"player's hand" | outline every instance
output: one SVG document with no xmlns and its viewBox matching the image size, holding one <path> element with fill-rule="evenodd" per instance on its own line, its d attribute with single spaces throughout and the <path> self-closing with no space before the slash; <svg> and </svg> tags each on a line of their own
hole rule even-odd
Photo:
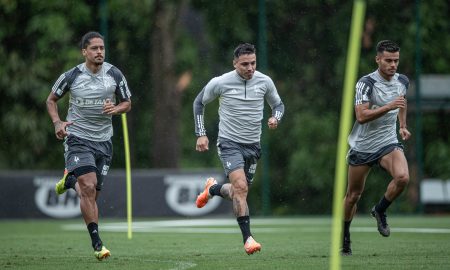
<svg viewBox="0 0 450 270">
<path fill-rule="evenodd" d="M 106 99 L 106 100 L 103 106 L 103 113 L 105 114 L 112 115 L 117 114 L 117 112 L 116 107 L 114 103 L 112 103 L 110 99 Z"/>
<path fill-rule="evenodd" d="M 399 131 L 400 137 L 401 135 L 402 140 L 407 140 L 411 137 L 411 133 L 406 129 L 408 128 L 400 128 Z"/>
<path fill-rule="evenodd" d="M 61 140 L 68 136 L 68 131 L 67 133 L 66 127 L 73 124 L 73 122 L 66 122 L 59 120 L 54 122 L 55 134 L 57 138 Z"/>
<path fill-rule="evenodd" d="M 405 108 L 407 103 L 407 102 L 404 96 L 400 96 L 388 104 L 390 109 L 393 110 L 397 109 L 398 108 Z"/>
<path fill-rule="evenodd" d="M 196 150 L 200 152 L 206 151 L 209 150 L 209 141 L 207 136 L 201 136 L 197 138 L 196 146 Z"/>
<path fill-rule="evenodd" d="M 278 120 L 274 117 L 270 117 L 268 120 L 268 125 L 269 129 L 276 129 L 278 124 Z"/>
</svg>

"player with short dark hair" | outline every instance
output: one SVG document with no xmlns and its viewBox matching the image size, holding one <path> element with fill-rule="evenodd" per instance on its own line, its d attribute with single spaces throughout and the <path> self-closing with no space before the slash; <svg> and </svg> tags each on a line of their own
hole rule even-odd
<svg viewBox="0 0 450 270">
<path fill-rule="evenodd" d="M 104 37 L 99 33 L 94 31 L 90 31 L 83 36 L 81 40 L 81 49 L 87 49 L 87 48 L 90 44 L 92 39 L 95 38 L 99 38 L 103 40 L 104 40 Z"/>
<path fill-rule="evenodd" d="M 399 52 L 400 52 L 400 48 L 395 42 L 388 40 L 382 40 L 384 41 L 380 41 L 376 46 L 377 55 L 378 54 L 383 54 L 384 51 L 392 53 Z"/>
<path fill-rule="evenodd" d="M 402 140 L 408 140 L 412 134 L 408 131 L 406 123 L 407 109 L 406 92 L 409 86 L 409 80 L 405 75 L 397 73 L 400 56 L 400 47 L 394 42 L 385 40 L 379 42 L 376 47 L 376 55 L 375 60 L 378 66 L 377 70 L 360 78 L 356 85 L 355 106 L 356 121 L 348 138 L 350 149 L 347 156 L 348 168 L 348 186 L 344 201 L 344 226 L 342 255 L 352 255 L 350 236 L 350 225 L 357 208 L 357 204 L 364 189 L 365 182 L 372 166 L 378 165 L 389 173 L 392 178 L 383 197 L 371 210 L 371 214 L 376 220 L 379 233 L 386 238 L 390 235 L 390 228 L 387 222 L 386 211 L 392 202 L 402 193 L 409 181 L 408 164 L 403 151 L 403 146 L 397 139 L 397 118 L 399 125 L 399 134 Z"/>
<path fill-rule="evenodd" d="M 272 109 L 272 115 L 268 120 L 269 129 L 276 129 L 284 113 L 284 105 L 271 78 L 256 70 L 256 50 L 252 44 L 242 43 L 234 51 L 233 65 L 235 69 L 209 81 L 196 98 L 193 105 L 195 128 L 195 132 L 197 136 L 196 150 L 201 152 L 209 150 L 209 142 L 204 125 L 204 106 L 219 97 L 220 104 L 219 113 L 219 131 L 217 143 L 218 154 L 230 183 L 220 184 L 213 178 L 207 179 L 204 190 L 197 198 L 196 203 L 198 208 L 204 207 L 210 198 L 217 196 L 232 200 L 234 213 L 242 233 L 245 251 L 249 255 L 261 250 L 261 245 L 251 236 L 249 210 L 247 203 L 247 198 L 249 187 L 252 183 L 258 161 L 261 155 L 260 137 L 261 133 L 261 122 L 263 118 L 264 100 L 266 100 Z"/>
<path fill-rule="evenodd" d="M 66 170 L 62 179 L 55 185 L 56 194 L 62 194 L 69 188 L 75 189 L 80 199 L 80 209 L 92 241 L 95 257 L 100 260 L 110 256 L 110 252 L 104 245 L 99 235 L 98 224 L 98 209 L 96 201 L 98 197 L 111 164 L 113 149 L 111 138 L 113 134 L 112 116 L 128 112 L 131 108 L 131 94 L 124 76 L 118 68 L 104 61 L 105 55 L 105 49 L 103 37 L 97 32 L 89 32 L 81 39 L 81 52 L 85 59 L 84 63 L 80 64 L 61 75 L 55 83 L 46 101 L 48 113 L 54 125 L 56 137 L 64 141 L 64 152 Z M 60 119 L 56 102 L 67 93 L 70 93 L 69 107 L 66 122 Z"/>
<path fill-rule="evenodd" d="M 234 51 L 234 59 L 238 59 L 241 55 L 256 54 L 256 49 L 254 45 L 252 44 L 247 43 L 243 43 L 236 47 Z"/>
</svg>

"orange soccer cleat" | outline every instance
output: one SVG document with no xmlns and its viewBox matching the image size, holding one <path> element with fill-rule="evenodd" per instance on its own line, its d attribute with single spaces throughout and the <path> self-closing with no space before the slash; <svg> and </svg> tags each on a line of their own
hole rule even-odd
<svg viewBox="0 0 450 270">
<path fill-rule="evenodd" d="M 197 196 L 196 202 L 196 206 L 199 208 L 201 208 L 205 206 L 210 198 L 212 198 L 212 196 L 209 192 L 209 188 L 214 185 L 218 183 L 217 182 L 214 178 L 211 177 L 206 180 L 204 191 Z"/>
<path fill-rule="evenodd" d="M 248 237 L 245 243 L 244 248 L 247 254 L 250 255 L 261 250 L 261 244 L 255 241 L 251 235 L 250 237 Z"/>
</svg>

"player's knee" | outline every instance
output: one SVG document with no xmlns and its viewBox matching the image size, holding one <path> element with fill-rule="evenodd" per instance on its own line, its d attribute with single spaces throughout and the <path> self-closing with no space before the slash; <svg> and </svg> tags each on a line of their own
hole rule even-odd
<svg viewBox="0 0 450 270">
<path fill-rule="evenodd" d="M 347 193 L 346 196 L 346 200 L 349 204 L 353 205 L 357 203 L 360 199 L 361 197 L 361 193 L 359 192 L 353 192 L 351 193 Z"/>
<path fill-rule="evenodd" d="M 246 195 L 248 192 L 248 186 L 246 181 L 245 180 L 243 181 L 237 181 L 237 182 L 233 184 L 233 194 L 236 195 Z"/>
<path fill-rule="evenodd" d="M 79 183 L 79 185 L 81 196 L 90 197 L 95 197 L 96 191 L 96 187 L 94 183 L 86 182 L 82 183 Z"/>
<path fill-rule="evenodd" d="M 395 180 L 395 181 L 398 186 L 405 187 L 409 182 L 409 174 L 407 173 L 403 173 L 396 175 Z"/>
</svg>

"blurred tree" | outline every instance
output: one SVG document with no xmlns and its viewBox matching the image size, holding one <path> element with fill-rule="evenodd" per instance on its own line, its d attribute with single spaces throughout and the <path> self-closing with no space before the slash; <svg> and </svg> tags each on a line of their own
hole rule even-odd
<svg viewBox="0 0 450 270">
<path fill-rule="evenodd" d="M 180 26 L 180 20 L 186 11 L 186 1 L 169 1 L 155 0 L 154 6 L 151 42 L 152 57 L 151 72 L 153 95 L 153 105 L 155 117 L 153 122 L 151 155 L 152 159 L 152 166 L 160 168 L 178 168 L 181 140 L 180 131 L 181 92 L 185 87 L 183 86 L 177 87 L 176 61 L 175 46 Z"/>
<path fill-rule="evenodd" d="M 126 77 L 130 88 L 132 92 L 132 109 L 127 115 L 130 143 L 131 160 L 133 168 L 148 168 L 152 167 L 149 148 L 152 147 L 153 120 L 152 99 L 152 85 L 150 76 L 151 58 L 151 27 L 153 19 L 153 0 L 132 1 L 110 0 L 108 4 L 109 19 L 108 23 L 109 33 L 109 52 L 107 52 L 108 58 L 123 71 Z M 115 127 L 115 134 L 113 141 L 115 147 L 113 163 L 114 168 L 124 168 L 124 151 L 121 118 L 117 117 L 112 119 Z"/>
<path fill-rule="evenodd" d="M 272 188 L 272 204 L 276 213 L 323 213 L 330 212 L 331 206 L 331 194 L 334 181 L 334 165 L 342 87 L 352 3 L 348 1 L 293 1 L 267 1 L 269 57 L 269 73 L 273 78 L 286 105 L 286 116 L 278 130 L 269 134 L 269 142 Z M 412 81 L 415 75 L 415 19 L 414 15 L 415 3 L 410 1 L 388 2 L 376 0 L 367 1 L 367 11 L 363 39 L 359 77 L 376 69 L 374 59 L 376 42 L 383 39 L 392 39 L 398 42 L 402 48 L 400 72 L 407 74 Z M 256 3 L 244 5 L 239 1 L 228 1 L 222 4 L 199 0 L 192 3 L 205 15 L 208 32 L 212 45 L 218 53 L 214 59 L 224 59 L 223 51 L 242 39 L 256 44 L 256 37 L 250 33 L 256 33 Z M 435 42 L 426 42 L 426 48 L 423 52 L 424 59 L 438 52 L 443 54 L 436 69 L 433 61 L 427 61 L 423 73 L 448 73 L 450 66 L 446 60 L 450 54 L 445 52 L 448 36 L 436 36 L 448 30 L 449 24 L 445 14 L 449 14 L 449 6 L 446 1 L 440 0 L 435 3 L 440 7 L 440 12 L 433 12 L 434 3 L 422 2 L 423 22 L 423 39 L 430 36 L 445 43 Z M 366 197 L 366 201 L 361 201 L 362 206 L 370 199 L 378 200 L 385 187 L 387 176 L 375 169 L 367 183 L 367 190 L 375 195 Z M 251 198 L 252 205 L 259 209 L 259 196 L 260 183 L 255 181 Z M 408 158 L 414 157 L 414 141 L 406 143 Z M 214 75 L 224 61 L 217 61 L 211 71 Z M 408 117 L 408 122 L 414 132 L 414 119 L 412 113 Z M 404 203 L 413 205 L 417 204 L 413 197 Z M 436 137 L 436 133 L 432 132 L 429 137 Z M 430 140 L 425 144 L 432 144 L 434 140 Z"/>
<path fill-rule="evenodd" d="M 190 82 L 191 69 L 195 60 L 193 56 L 197 45 L 189 41 L 192 37 L 185 34 L 185 25 L 187 10 L 187 1 L 161 1 L 146 0 L 133 2 L 115 1 L 109 1 L 109 11 L 116 16 L 110 16 L 110 29 L 113 33 L 110 39 L 111 46 L 110 50 L 113 58 L 126 74 L 133 93 L 133 108 L 128 117 L 130 130 L 132 158 L 133 167 L 144 168 L 176 168 L 182 159 L 180 154 L 182 142 L 180 130 L 184 125 L 181 124 L 183 91 Z M 122 163 L 123 156 L 120 150 L 115 158 L 116 163 Z M 118 136 L 114 138 L 116 145 L 121 146 L 122 137 Z M 120 121 L 116 121 L 116 125 L 120 125 Z M 126 9 L 130 12 L 121 12 Z"/>
<path fill-rule="evenodd" d="M 11 169 L 56 168 L 63 170 L 64 163 L 62 157 L 63 148 L 54 135 L 53 126 L 46 113 L 45 100 L 51 89 L 52 84 L 64 70 L 77 64 L 81 59 L 80 51 L 77 47 L 78 37 L 81 37 L 77 29 L 86 27 L 92 19 L 90 10 L 85 4 L 63 1 L 0 1 L 0 62 L 4 64 L 0 65 L 0 89 L 2 97 L 0 101 L 1 143 L 0 168 Z M 72 17 L 67 17 L 61 10 L 71 10 Z M 66 105 L 61 104 L 60 111 L 67 110 Z"/>
<path fill-rule="evenodd" d="M 179 167 L 184 168 L 215 167 L 222 170 L 214 148 L 201 155 L 195 151 L 195 136 L 193 132 L 192 102 L 196 95 L 211 78 L 232 69 L 232 51 L 239 42 L 257 43 L 257 2 L 189 0 L 144 0 L 130 1 L 108 0 L 109 49 L 107 53 L 109 61 L 120 68 L 126 76 L 133 95 L 133 108 L 128 116 L 133 168 Z M 272 1 L 267 1 L 268 73 L 274 80 L 286 106 L 286 116 L 277 130 L 267 132 L 270 152 L 271 205 L 276 214 L 330 213 L 339 116 L 352 2 L 342 0 Z M 62 72 L 83 61 L 77 45 L 82 35 L 89 30 L 99 30 L 98 1 L 53 1 L 19 0 L 0 2 L 0 89 L 2 98 L 0 102 L 0 169 L 63 169 L 61 141 L 56 139 L 45 108 L 45 100 L 54 82 Z M 415 76 L 415 1 L 392 1 L 368 0 L 360 63 L 360 76 L 376 69 L 374 48 L 377 41 L 383 39 L 394 39 L 402 47 L 399 71 L 408 75 L 413 84 Z M 445 35 L 450 29 L 448 18 L 450 8 L 447 0 L 421 1 L 423 73 L 450 74 L 450 35 Z M 425 176 L 448 178 L 449 111 L 424 113 Z M 380 170 L 376 170 L 367 181 L 365 196 L 360 203 L 362 211 L 377 200 L 384 189 L 388 177 Z M 217 133 L 217 102 L 206 106 L 206 127 L 210 136 L 210 146 L 214 145 Z M 115 117 L 115 152 L 113 168 L 124 167 L 120 118 Z M 258 171 L 250 196 L 252 210 L 255 214 L 261 209 L 259 196 L 261 172 Z M 413 211 L 417 202 L 406 196 L 402 196 L 398 209 Z M 406 155 L 414 172 L 414 133 L 412 142 L 406 142 Z M 414 114 L 409 113 L 408 124 L 414 132 Z M 67 109 L 67 101 L 59 103 L 62 117 Z M 411 185 L 411 189 L 417 193 L 417 188 Z"/>
</svg>

